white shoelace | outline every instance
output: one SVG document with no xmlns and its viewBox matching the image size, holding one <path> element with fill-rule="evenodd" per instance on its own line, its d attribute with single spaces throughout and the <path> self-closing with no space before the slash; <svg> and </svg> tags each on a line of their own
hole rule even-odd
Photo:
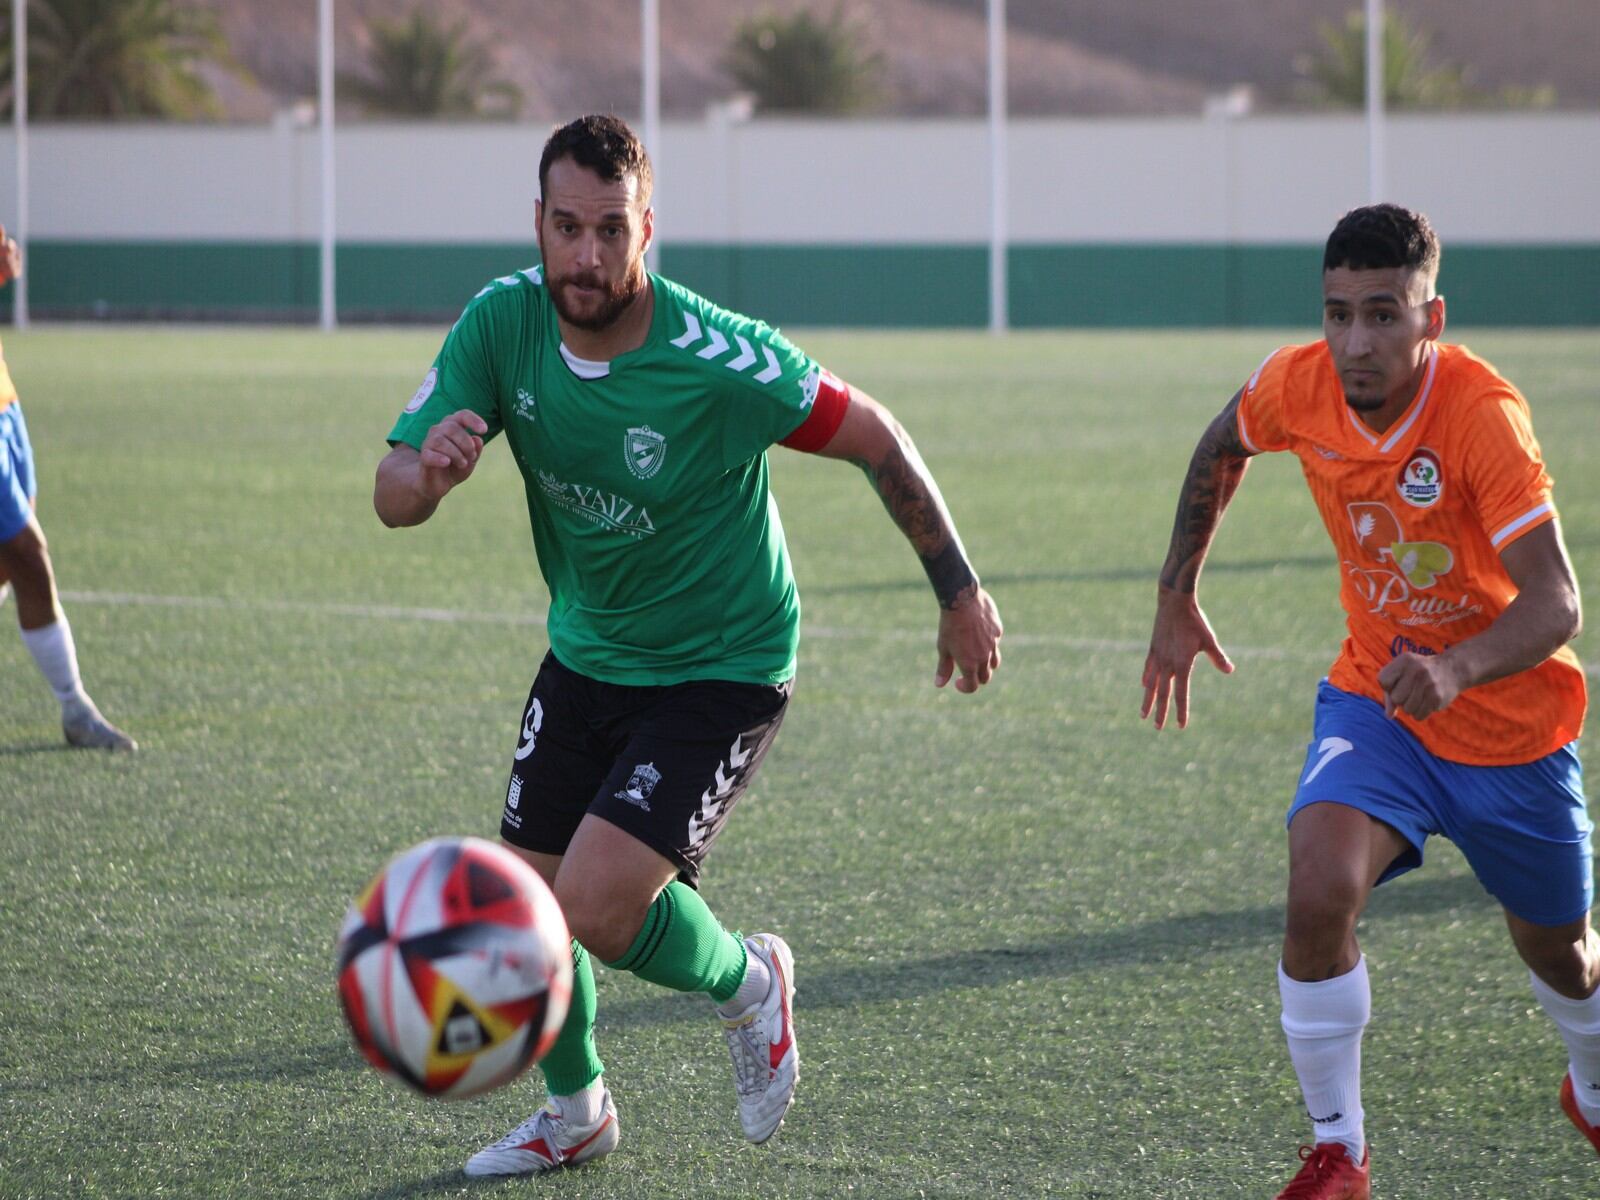
<svg viewBox="0 0 1600 1200">
<path fill-rule="evenodd" d="M 770 1079 L 768 1039 L 758 1032 L 759 1016 L 737 1026 L 726 1028 L 736 1079 L 736 1091 L 742 1097 L 756 1096 L 764 1091 Z"/>
<path fill-rule="evenodd" d="M 560 1162 L 564 1153 L 555 1136 L 556 1114 L 547 1108 L 542 1108 L 489 1149 L 498 1150 L 507 1150 L 518 1147 L 541 1136 L 553 1153 L 556 1162 Z"/>
</svg>

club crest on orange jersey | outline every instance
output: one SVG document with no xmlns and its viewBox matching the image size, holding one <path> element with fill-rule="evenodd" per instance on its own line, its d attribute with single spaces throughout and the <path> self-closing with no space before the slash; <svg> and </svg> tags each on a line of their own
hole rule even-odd
<svg viewBox="0 0 1600 1200">
<path fill-rule="evenodd" d="M 1396 485 L 1400 496 L 1410 505 L 1421 508 L 1429 507 L 1436 503 L 1442 494 L 1442 474 L 1438 457 L 1433 451 L 1421 447 L 1411 457 L 1401 472 Z"/>
</svg>

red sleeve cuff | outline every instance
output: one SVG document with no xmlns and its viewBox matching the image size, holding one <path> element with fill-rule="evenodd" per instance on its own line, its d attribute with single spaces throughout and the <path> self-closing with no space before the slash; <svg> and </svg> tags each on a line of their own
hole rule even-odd
<svg viewBox="0 0 1600 1200">
<path fill-rule="evenodd" d="M 802 452 L 814 453 L 824 448 L 832 439 L 841 425 L 849 405 L 850 387 L 828 371 L 821 370 L 816 396 L 808 416 L 789 436 L 781 440 L 780 445 Z"/>
</svg>

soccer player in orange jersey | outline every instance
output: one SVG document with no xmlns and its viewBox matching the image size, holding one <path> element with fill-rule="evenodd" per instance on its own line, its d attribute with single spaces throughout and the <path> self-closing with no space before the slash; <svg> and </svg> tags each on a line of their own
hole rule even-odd
<svg viewBox="0 0 1600 1200">
<path fill-rule="evenodd" d="M 1430 833 L 1450 838 L 1504 909 L 1513 944 L 1531 971 L 1532 989 L 1570 1051 L 1560 1102 L 1572 1122 L 1600 1150 L 1600 944 L 1591 927 L 1591 834 L 1576 747 L 1586 703 L 1583 671 L 1567 644 L 1581 628 L 1579 596 L 1526 401 L 1494 368 L 1462 347 L 1441 343 L 1446 303 L 1436 290 L 1440 245 L 1425 216 L 1386 204 L 1356 209 L 1341 218 L 1327 242 L 1323 265 L 1324 341 L 1274 351 L 1212 422 L 1199 442 L 1183 485 L 1143 676 L 1143 713 L 1162 729 L 1172 706 L 1180 728 L 1188 721 L 1188 677 L 1199 653 L 1226 674 L 1233 670 L 1197 600 L 1197 579 L 1218 524 L 1253 454 L 1289 450 L 1297 456 L 1341 563 L 1348 635 L 1317 695 L 1313 736 L 1288 817 L 1289 871 L 1286 930 L 1278 973 L 1284 1031 L 1315 1134 L 1281 1200 L 1365 1200 L 1370 1190 L 1360 1091 L 1360 1046 L 1372 999 L 1355 926 L 1373 886 L 1419 865 Z"/>
</svg>

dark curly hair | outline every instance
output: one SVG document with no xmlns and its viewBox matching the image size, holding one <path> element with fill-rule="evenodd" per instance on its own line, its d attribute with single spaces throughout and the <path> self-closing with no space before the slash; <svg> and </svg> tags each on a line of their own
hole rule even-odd
<svg viewBox="0 0 1600 1200">
<path fill-rule="evenodd" d="M 1439 239 L 1426 216 L 1396 205 L 1384 203 L 1349 210 L 1339 221 L 1327 240 L 1323 262 L 1323 272 L 1341 267 L 1356 270 L 1403 268 L 1421 271 L 1431 281 L 1437 278 L 1441 255 Z"/>
<path fill-rule="evenodd" d="M 640 199 L 644 207 L 649 205 L 653 189 L 653 173 L 650 161 L 643 144 L 626 123 L 616 116 L 591 114 L 578 118 L 555 130 L 544 145 L 539 166 L 539 178 L 541 194 L 546 190 L 548 170 L 552 163 L 567 158 L 592 171 L 605 181 L 616 182 L 630 175 L 637 179 Z"/>
</svg>

